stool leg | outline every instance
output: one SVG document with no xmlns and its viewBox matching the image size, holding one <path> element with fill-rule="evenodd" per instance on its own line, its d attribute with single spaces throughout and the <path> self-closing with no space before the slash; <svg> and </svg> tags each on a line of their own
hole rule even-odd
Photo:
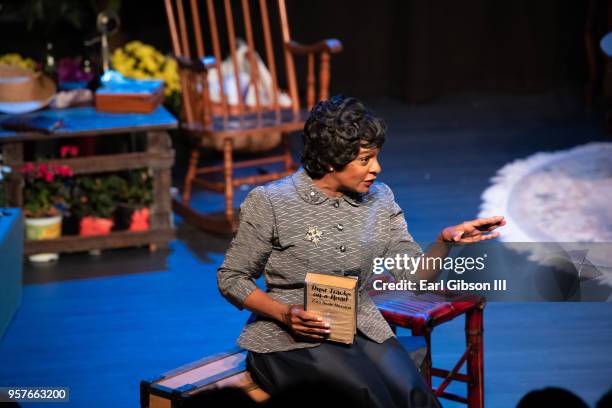
<svg viewBox="0 0 612 408">
<path fill-rule="evenodd" d="M 425 339 L 427 347 L 426 348 L 426 354 L 422 364 L 421 370 L 421 374 L 429 388 L 432 389 L 432 379 L 431 370 L 432 366 L 431 349 L 431 329 L 422 327 L 418 328 L 412 328 L 412 336 L 423 336 Z"/>
<path fill-rule="evenodd" d="M 467 359 L 467 373 L 471 380 L 468 384 L 468 408 L 484 408 L 484 359 L 483 336 L 483 308 L 476 308 L 466 313 L 466 340 L 469 351 Z"/>
<path fill-rule="evenodd" d="M 427 330 L 424 334 L 427 346 L 427 352 L 423 363 L 422 374 L 424 376 L 426 383 L 431 390 L 432 387 L 432 379 L 431 370 L 432 366 L 431 349 L 431 332 Z"/>
</svg>

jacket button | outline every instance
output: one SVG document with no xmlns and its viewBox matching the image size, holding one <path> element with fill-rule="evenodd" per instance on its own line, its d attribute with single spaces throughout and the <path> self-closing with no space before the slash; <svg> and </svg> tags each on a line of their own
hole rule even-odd
<svg viewBox="0 0 612 408">
<path fill-rule="evenodd" d="M 333 205 L 335 208 L 338 208 L 340 204 L 338 200 L 336 200 Z"/>
<path fill-rule="evenodd" d="M 339 247 L 340 252 L 344 252 L 343 253 L 346 251 L 346 247 L 343 245 Z"/>
<path fill-rule="evenodd" d="M 343 225 L 339 223 L 340 224 L 337 224 L 336 228 L 340 231 L 342 231 L 344 229 Z"/>
</svg>

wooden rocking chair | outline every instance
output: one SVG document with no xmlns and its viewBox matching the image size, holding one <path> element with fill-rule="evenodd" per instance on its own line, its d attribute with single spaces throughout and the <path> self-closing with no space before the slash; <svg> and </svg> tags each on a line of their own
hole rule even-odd
<svg viewBox="0 0 612 408">
<path fill-rule="evenodd" d="M 165 0 L 165 4 L 174 53 L 179 64 L 184 118 L 182 128 L 194 141 L 180 201 L 174 199 L 174 210 L 187 221 L 204 230 L 220 233 L 232 232 L 236 227 L 233 200 L 233 188 L 243 185 L 268 182 L 291 174 L 295 169 L 290 150 L 289 133 L 302 129 L 307 113 L 315 103 L 315 56 L 319 55 L 318 100 L 328 99 L 330 76 L 330 55 L 343 49 L 339 40 L 329 39 L 308 45 L 302 45 L 291 40 L 285 0 L 274 1 L 275 13 L 269 13 L 267 0 L 246 0 L 236 1 L 224 0 L 215 7 L 216 0 L 207 0 L 201 11 L 196 0 Z M 225 211 L 221 217 L 200 213 L 190 205 L 192 185 L 225 194 Z M 270 17 L 278 14 L 288 89 L 288 94 L 282 92 L 278 84 Z M 279 144 L 282 137 L 283 154 L 234 162 L 233 153 L 255 143 L 258 147 L 254 150 L 266 150 Z M 305 56 L 307 64 L 306 93 L 306 109 L 301 109 L 294 60 L 295 55 Z M 283 163 L 284 171 L 240 177 L 234 175 L 234 169 L 268 165 L 274 163 Z M 213 148 L 223 151 L 223 165 L 198 167 L 201 148 Z M 247 51 L 241 55 L 246 58 L 239 67 L 239 50 L 234 15 L 242 15 Z M 262 39 L 268 73 L 261 70 L 262 63 L 256 52 L 255 38 Z M 226 40 L 229 50 L 229 59 L 222 65 L 221 40 Z M 261 17 L 261 32 L 253 33 L 258 22 L 250 17 L 257 14 Z M 207 16 L 206 22 L 209 33 L 202 30 L 200 11 Z M 206 179 L 215 173 L 223 173 L 223 181 Z M 244 73 L 246 67 L 248 79 L 245 93 Z M 211 42 L 212 56 L 205 54 L 211 50 L 206 42 Z"/>
</svg>

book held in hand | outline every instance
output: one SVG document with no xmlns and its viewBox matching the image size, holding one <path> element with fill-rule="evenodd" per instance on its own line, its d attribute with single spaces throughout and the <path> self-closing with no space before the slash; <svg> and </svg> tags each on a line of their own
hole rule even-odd
<svg viewBox="0 0 612 408">
<path fill-rule="evenodd" d="M 307 273 L 305 281 L 305 302 L 304 309 L 317 315 L 330 324 L 330 329 L 329 340 L 348 344 L 352 344 L 357 327 L 357 277 L 345 277 L 321 274 L 317 273 Z"/>
</svg>

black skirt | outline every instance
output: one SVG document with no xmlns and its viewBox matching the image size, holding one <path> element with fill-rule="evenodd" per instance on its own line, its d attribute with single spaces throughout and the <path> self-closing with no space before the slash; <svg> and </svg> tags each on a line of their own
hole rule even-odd
<svg viewBox="0 0 612 408">
<path fill-rule="evenodd" d="M 259 353 L 249 352 L 247 358 L 247 368 L 258 385 L 273 396 L 301 383 L 335 383 L 349 395 L 358 396 L 362 406 L 386 408 L 399 407 L 440 407 L 439 403 L 423 379 L 410 356 L 395 337 L 391 338 L 380 344 L 370 340 L 358 333 L 352 345 L 326 342 L 317 347 L 269 353 Z"/>
</svg>

